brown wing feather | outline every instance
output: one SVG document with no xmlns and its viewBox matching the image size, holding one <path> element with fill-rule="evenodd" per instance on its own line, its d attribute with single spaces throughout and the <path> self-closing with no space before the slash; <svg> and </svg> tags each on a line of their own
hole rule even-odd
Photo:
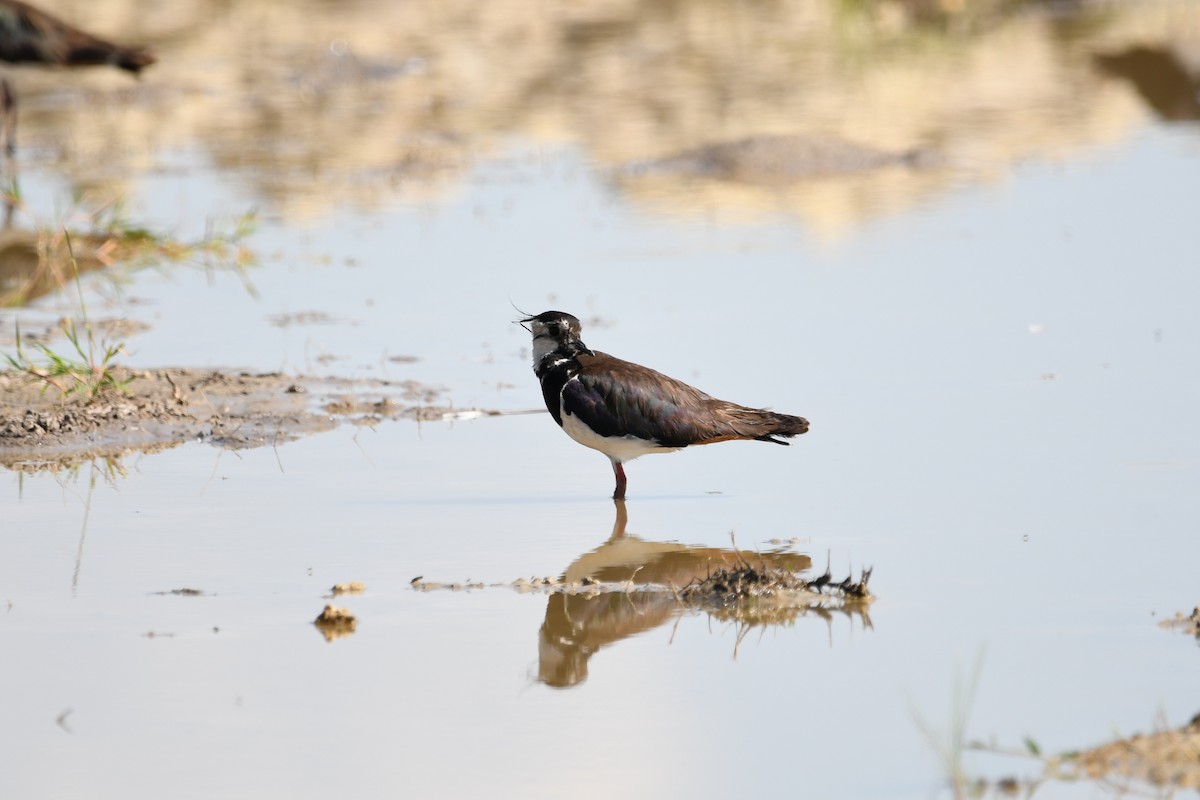
<svg viewBox="0 0 1200 800">
<path fill-rule="evenodd" d="M 786 444 L 771 437 L 780 436 L 789 438 L 807 431 L 808 423 L 802 418 L 744 406 L 716 399 L 696 388 L 651 369 L 601 353 L 579 355 L 580 372 L 578 386 L 568 386 L 563 402 L 587 413 L 588 419 L 599 421 L 593 427 L 603 436 L 634 435 L 672 448 L 737 439 L 753 439 Z"/>
</svg>

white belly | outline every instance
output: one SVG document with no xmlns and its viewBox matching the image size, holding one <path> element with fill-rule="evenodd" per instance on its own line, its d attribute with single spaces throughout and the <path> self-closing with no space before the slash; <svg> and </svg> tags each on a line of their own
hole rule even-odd
<svg viewBox="0 0 1200 800">
<path fill-rule="evenodd" d="M 563 412 L 562 419 L 562 428 L 572 439 L 585 446 L 600 451 L 613 460 L 623 463 L 646 454 L 672 452 L 680 448 L 664 447 L 650 441 L 633 436 L 614 437 L 610 438 L 600 436 L 585 425 L 578 418 Z"/>
</svg>

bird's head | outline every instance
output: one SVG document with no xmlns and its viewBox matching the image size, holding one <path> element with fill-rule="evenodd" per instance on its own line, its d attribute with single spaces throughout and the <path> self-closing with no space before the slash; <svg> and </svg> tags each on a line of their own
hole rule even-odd
<svg viewBox="0 0 1200 800">
<path fill-rule="evenodd" d="M 580 340 L 581 324 L 577 317 L 560 311 L 547 311 L 537 315 L 528 317 L 517 321 L 531 333 L 533 340 L 533 359 L 536 366 L 544 356 L 554 352 L 573 355 L 588 350 Z"/>
</svg>

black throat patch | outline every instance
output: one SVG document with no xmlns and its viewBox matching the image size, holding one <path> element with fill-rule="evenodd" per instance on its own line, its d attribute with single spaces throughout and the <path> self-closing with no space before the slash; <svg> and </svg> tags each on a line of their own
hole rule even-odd
<svg viewBox="0 0 1200 800">
<path fill-rule="evenodd" d="M 562 426 L 561 396 L 563 388 L 570 379 L 579 373 L 581 366 L 577 357 L 582 353 L 593 354 L 580 340 L 561 342 L 556 349 L 543 357 L 535 369 L 535 374 L 540 382 L 546 407 L 558 425 Z"/>
</svg>

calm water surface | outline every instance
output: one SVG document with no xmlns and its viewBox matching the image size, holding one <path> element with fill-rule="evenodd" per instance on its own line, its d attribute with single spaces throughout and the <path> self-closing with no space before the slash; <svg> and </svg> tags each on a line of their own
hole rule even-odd
<svg viewBox="0 0 1200 800">
<path fill-rule="evenodd" d="M 1156 622 L 1196 604 L 1200 375 L 1195 197 L 1200 180 L 1200 131 L 1111 61 L 1148 36 L 1190 64 L 1192 3 L 1125 8 L 1094 29 L 1051 15 L 1019 13 L 936 36 L 914 21 L 878 23 L 893 48 L 862 66 L 858 41 L 816 4 L 796 4 L 796 41 L 770 39 L 757 60 L 707 76 L 670 65 L 697 46 L 713 66 L 737 63 L 726 29 L 759 43 L 773 23 L 694 9 L 602 26 L 590 11 L 557 38 L 539 34 L 562 22 L 534 15 L 523 35 L 528 51 L 488 92 L 451 36 L 424 45 L 406 33 L 382 39 L 364 2 L 350 5 L 339 27 L 280 25 L 275 60 L 246 56 L 249 81 L 218 71 L 202 93 L 204 67 L 231 57 L 198 16 L 179 54 L 135 88 L 99 77 L 79 89 L 36 76 L 20 176 L 30 218 L 52 219 L 81 185 L 118 185 L 133 219 L 191 234 L 256 207 L 263 223 L 250 242 L 260 261 L 243 274 L 170 265 L 84 280 L 90 313 L 148 323 L 129 343 L 127 362 L 413 379 L 443 387 L 455 406 L 522 411 L 542 404 L 516 310 L 563 309 L 584 318 L 587 344 L 683 378 L 718 396 L 808 416 L 813 430 L 789 448 L 737 442 L 632 463 L 627 544 L 640 554 L 711 548 L 776 549 L 775 539 L 839 574 L 873 565 L 876 600 L 866 615 L 802 613 L 781 624 L 749 627 L 635 598 L 584 607 L 509 589 L 415 593 L 409 580 L 510 582 L 613 556 L 611 473 L 604 458 L 569 441 L 545 414 L 343 429 L 273 448 L 229 453 L 198 445 L 66 471 L 0 475 L 0 794 L 16 798 L 418 796 L 708 797 L 776 793 L 872 798 L 946 796 L 947 770 L 914 718 L 948 738 L 955 714 L 969 710 L 968 736 L 1016 748 L 1029 735 L 1047 752 L 1071 751 L 1190 718 L 1200 707 L 1197 646 Z M 790 131 L 802 117 L 818 130 L 892 149 L 942 142 L 949 166 L 773 185 L 703 179 L 627 183 L 616 168 L 719 139 Z M 360 617 L 355 634 L 327 643 L 311 624 L 332 584 L 357 579 L 367 593 L 338 600 Z M 0 314 L 4 334 L 78 309 L 65 291 Z M 516 33 L 481 12 L 462 34 L 488 64 Z M 1039 763 L 966 754 L 970 774 L 1037 776 Z M 94 164 L 92 136 L 106 125 L 128 137 L 118 167 Z M 286 14 L 265 1 L 226 21 L 247 36 Z M 80 91 L 100 108 L 94 127 L 54 98 Z M 1037 797 L 1103 797 L 1099 786 L 1045 784 Z M 803 65 L 814 80 L 791 90 L 769 77 Z M 954 69 L 961 77 L 935 99 L 919 89 Z M 148 16 L 143 38 L 168 42 L 169 23 Z M 281 316 L 317 311 L 321 324 L 278 324 Z M 967 704 L 954 697 L 978 664 L 978 685 Z M 657 79 L 640 95 L 624 83 L 649 69 Z M 265 103 L 289 122 L 271 134 Z M 454 27 L 427 7 L 426 25 Z"/>
</svg>

